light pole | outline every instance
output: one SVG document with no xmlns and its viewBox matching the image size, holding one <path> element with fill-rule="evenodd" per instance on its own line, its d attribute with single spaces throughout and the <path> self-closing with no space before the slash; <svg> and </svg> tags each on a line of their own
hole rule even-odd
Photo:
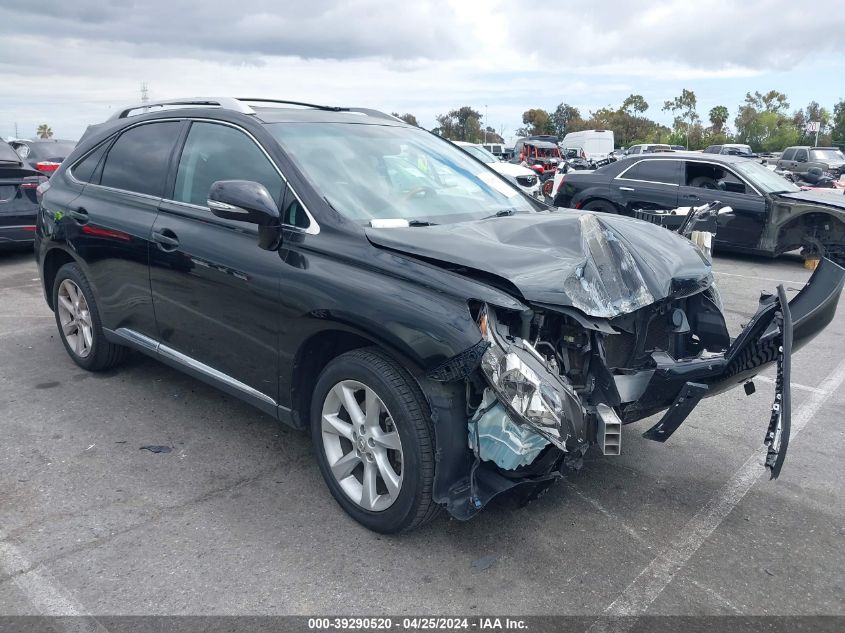
<svg viewBox="0 0 845 633">
<path fill-rule="evenodd" d="M 487 138 L 486 139 L 487 131 L 488 111 L 488 107 L 489 106 L 485 105 L 485 112 L 484 125 L 483 140 L 484 144 L 486 144 Z"/>
</svg>

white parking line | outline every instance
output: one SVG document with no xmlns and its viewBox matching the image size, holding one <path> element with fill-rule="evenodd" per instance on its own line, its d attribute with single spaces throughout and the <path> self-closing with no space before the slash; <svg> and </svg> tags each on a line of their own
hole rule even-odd
<svg viewBox="0 0 845 633">
<path fill-rule="evenodd" d="M 754 280 L 769 281 L 781 284 L 794 284 L 803 287 L 808 281 L 794 281 L 771 278 L 745 275 L 716 271 L 715 274 L 736 277 L 746 279 Z"/>
<path fill-rule="evenodd" d="M 791 388 L 810 392 L 815 393 L 826 393 L 821 389 L 819 388 L 792 382 L 790 382 Z M 758 380 L 770 384 L 775 384 L 775 380 L 767 376 L 759 375 L 755 376 L 753 380 Z"/>
<path fill-rule="evenodd" d="M 11 577 L 11 580 L 25 596 L 35 610 L 31 615 L 54 616 L 71 616 L 50 622 L 53 626 L 69 633 L 109 633 L 94 617 L 79 617 L 85 615 L 84 609 L 53 579 L 49 578 L 48 574 L 33 569 L 30 562 L 17 547 L 8 541 L 4 534 L 0 531 L 0 571 Z"/>
<path fill-rule="evenodd" d="M 641 571 L 620 595 L 604 611 L 588 630 L 593 631 L 628 631 L 636 622 L 636 616 L 643 615 L 675 576 L 744 497 L 765 471 L 761 464 L 766 454 L 766 447 L 754 451 L 732 477 L 682 529 L 653 561 Z M 821 384 L 818 392 L 812 392 L 792 416 L 792 438 L 798 435 L 826 401 L 845 381 L 845 359 L 837 367 Z"/>
</svg>

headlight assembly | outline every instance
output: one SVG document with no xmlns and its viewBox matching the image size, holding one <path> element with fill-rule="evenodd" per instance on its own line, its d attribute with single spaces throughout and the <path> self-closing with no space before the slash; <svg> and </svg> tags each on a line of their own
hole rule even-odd
<svg viewBox="0 0 845 633">
<path fill-rule="evenodd" d="M 561 449 L 566 450 L 565 443 L 570 434 L 569 428 L 574 416 L 581 417 L 583 411 L 577 396 L 559 376 L 548 368 L 544 359 L 528 342 L 518 339 L 510 341 L 498 333 L 494 314 L 485 308 L 479 319 L 479 326 L 484 336 L 491 344 L 482 356 L 480 368 L 497 397 L 517 423 L 527 425 Z"/>
</svg>

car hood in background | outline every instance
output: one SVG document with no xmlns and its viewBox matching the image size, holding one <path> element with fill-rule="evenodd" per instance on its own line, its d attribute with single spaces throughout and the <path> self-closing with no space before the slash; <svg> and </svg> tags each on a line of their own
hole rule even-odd
<svg viewBox="0 0 845 633">
<path fill-rule="evenodd" d="M 620 216 L 573 211 L 522 214 L 454 224 L 390 229 L 365 228 L 369 241 L 377 246 L 405 253 L 485 281 L 492 275 L 504 281 L 527 301 L 575 308 L 592 317 L 610 318 L 635 311 L 656 301 L 672 296 L 685 296 L 699 291 L 712 283 L 711 267 L 699 250 L 688 240 L 662 227 Z"/>
<path fill-rule="evenodd" d="M 498 162 L 496 163 L 489 163 L 488 166 L 495 171 L 501 174 L 515 177 L 522 176 L 535 176 L 536 172 L 520 165 L 506 162 Z"/>
<path fill-rule="evenodd" d="M 845 211 L 845 194 L 843 194 L 841 189 L 832 189 L 829 191 L 819 191 L 815 190 L 776 194 L 778 198 L 784 199 L 789 202 L 796 202 L 818 204 L 839 209 Z"/>
</svg>

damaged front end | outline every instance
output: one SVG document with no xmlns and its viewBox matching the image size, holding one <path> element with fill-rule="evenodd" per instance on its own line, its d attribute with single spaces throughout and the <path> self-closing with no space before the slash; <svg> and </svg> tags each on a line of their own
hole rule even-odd
<svg viewBox="0 0 845 633">
<path fill-rule="evenodd" d="M 774 479 L 780 473 L 789 440 L 789 380 L 791 352 L 806 344 L 833 319 L 845 276 L 845 270 L 824 259 L 803 289 L 788 303 L 783 287 L 761 297 L 759 308 L 734 341 L 729 335 L 718 294 L 708 275 L 672 279 L 663 299 L 653 300 L 626 245 L 604 230 L 595 235 L 588 228 L 584 233 L 586 261 L 575 277 L 566 281 L 570 295 L 576 295 L 575 282 L 584 292 L 583 296 L 605 311 L 599 316 L 570 307 L 531 302 L 529 309 L 519 312 L 480 303 L 470 305 L 482 338 L 473 353 L 474 369 L 463 373 L 466 393 L 466 442 L 471 454 L 464 476 L 453 478 L 448 489 L 439 495 L 456 518 L 469 518 L 497 494 L 518 485 L 535 484 L 529 491 L 541 490 L 568 468 L 577 468 L 589 445 L 597 444 L 605 455 L 620 454 L 621 426 L 664 411 L 664 415 L 643 436 L 661 442 L 669 438 L 701 400 L 744 383 L 750 394 L 750 379 L 773 362 L 778 364 L 775 400 L 765 439 L 770 451 L 766 463 Z"/>
</svg>

